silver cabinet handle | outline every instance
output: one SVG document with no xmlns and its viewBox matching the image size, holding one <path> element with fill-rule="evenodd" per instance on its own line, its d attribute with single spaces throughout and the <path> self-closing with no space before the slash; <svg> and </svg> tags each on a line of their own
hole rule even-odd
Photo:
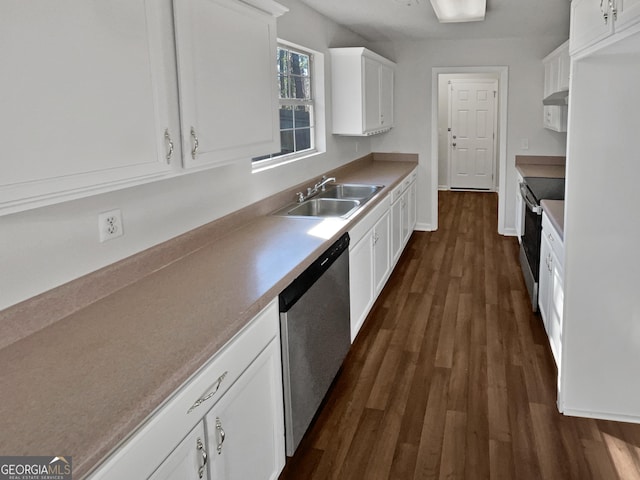
<svg viewBox="0 0 640 480">
<path fill-rule="evenodd" d="M 197 441 L 196 446 L 202 457 L 203 463 L 199 466 L 198 471 L 198 475 L 200 479 L 202 479 L 204 475 L 205 470 L 208 460 L 207 454 L 205 448 L 204 450 L 204 445 L 201 439 L 197 437 Z"/>
<path fill-rule="evenodd" d="M 218 434 L 218 438 L 219 438 L 216 449 L 217 449 L 217 453 L 220 455 L 221 453 L 223 444 L 225 440 L 226 435 L 224 429 L 222 428 L 222 424 L 220 418 L 216 416 L 216 430 Z"/>
<path fill-rule="evenodd" d="M 600 3 L 600 8 L 603 15 L 604 24 L 606 25 L 608 22 L 608 12 L 605 11 L 603 7 L 604 3 L 604 0 L 601 0 Z"/>
<path fill-rule="evenodd" d="M 613 0 L 609 0 L 609 8 L 614 20 L 615 22 L 617 19 L 617 10 L 614 4 L 614 2 Z"/>
<path fill-rule="evenodd" d="M 168 151 L 165 157 L 168 165 L 171 161 L 172 156 L 174 149 L 174 145 L 171 139 L 168 129 L 165 129 L 164 136 L 168 149 Z"/>
<path fill-rule="evenodd" d="M 199 142 L 194 128 L 192 125 L 190 133 L 192 140 L 193 147 L 191 153 L 192 159 L 196 160 L 195 159 L 198 151 L 199 146 Z"/>
<path fill-rule="evenodd" d="M 216 381 L 215 385 L 213 390 L 197 400 L 194 403 L 189 409 L 186 414 L 188 414 L 198 407 L 203 403 L 215 395 L 219 388 L 222 382 L 228 373 L 226 370 Z"/>
</svg>

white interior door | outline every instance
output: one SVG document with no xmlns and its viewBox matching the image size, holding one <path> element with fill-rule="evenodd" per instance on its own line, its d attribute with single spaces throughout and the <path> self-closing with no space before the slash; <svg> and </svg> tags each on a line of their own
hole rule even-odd
<svg viewBox="0 0 640 480">
<path fill-rule="evenodd" d="M 495 151 L 495 131 L 497 82 L 493 80 L 487 81 L 451 80 L 450 85 L 450 93 L 449 97 L 450 109 L 450 144 L 449 148 L 450 156 L 450 188 L 489 190 L 494 189 Z"/>
</svg>

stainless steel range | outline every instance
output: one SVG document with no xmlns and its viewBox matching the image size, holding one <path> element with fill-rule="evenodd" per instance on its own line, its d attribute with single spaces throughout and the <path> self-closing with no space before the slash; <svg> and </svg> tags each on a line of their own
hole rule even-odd
<svg viewBox="0 0 640 480">
<path fill-rule="evenodd" d="M 564 200 L 565 186 L 565 178 L 524 177 L 523 182 L 520 183 L 520 193 L 525 204 L 524 225 L 524 233 L 521 239 L 520 256 L 520 262 L 527 288 L 531 299 L 533 311 L 538 311 L 538 290 L 542 221 L 542 208 L 539 202 L 544 199 L 553 200 Z"/>
</svg>

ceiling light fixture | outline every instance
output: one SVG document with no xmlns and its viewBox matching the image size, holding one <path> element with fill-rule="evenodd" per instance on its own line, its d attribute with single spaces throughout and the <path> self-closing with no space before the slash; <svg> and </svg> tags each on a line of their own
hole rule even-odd
<svg viewBox="0 0 640 480">
<path fill-rule="evenodd" d="M 485 17 L 486 7 L 486 0 L 430 0 L 433 8 L 440 23 L 449 23 L 464 22 L 483 21 Z"/>
</svg>

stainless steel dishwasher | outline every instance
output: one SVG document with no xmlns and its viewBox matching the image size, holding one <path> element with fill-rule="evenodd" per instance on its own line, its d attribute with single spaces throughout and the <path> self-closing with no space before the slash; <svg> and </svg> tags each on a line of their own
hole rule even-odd
<svg viewBox="0 0 640 480">
<path fill-rule="evenodd" d="M 350 346 L 349 268 L 348 253 L 349 237 L 346 233 L 326 251 L 279 295 L 281 332 L 285 417 L 286 454 L 292 456 L 310 424 L 327 391 L 341 366 Z"/>
</svg>

